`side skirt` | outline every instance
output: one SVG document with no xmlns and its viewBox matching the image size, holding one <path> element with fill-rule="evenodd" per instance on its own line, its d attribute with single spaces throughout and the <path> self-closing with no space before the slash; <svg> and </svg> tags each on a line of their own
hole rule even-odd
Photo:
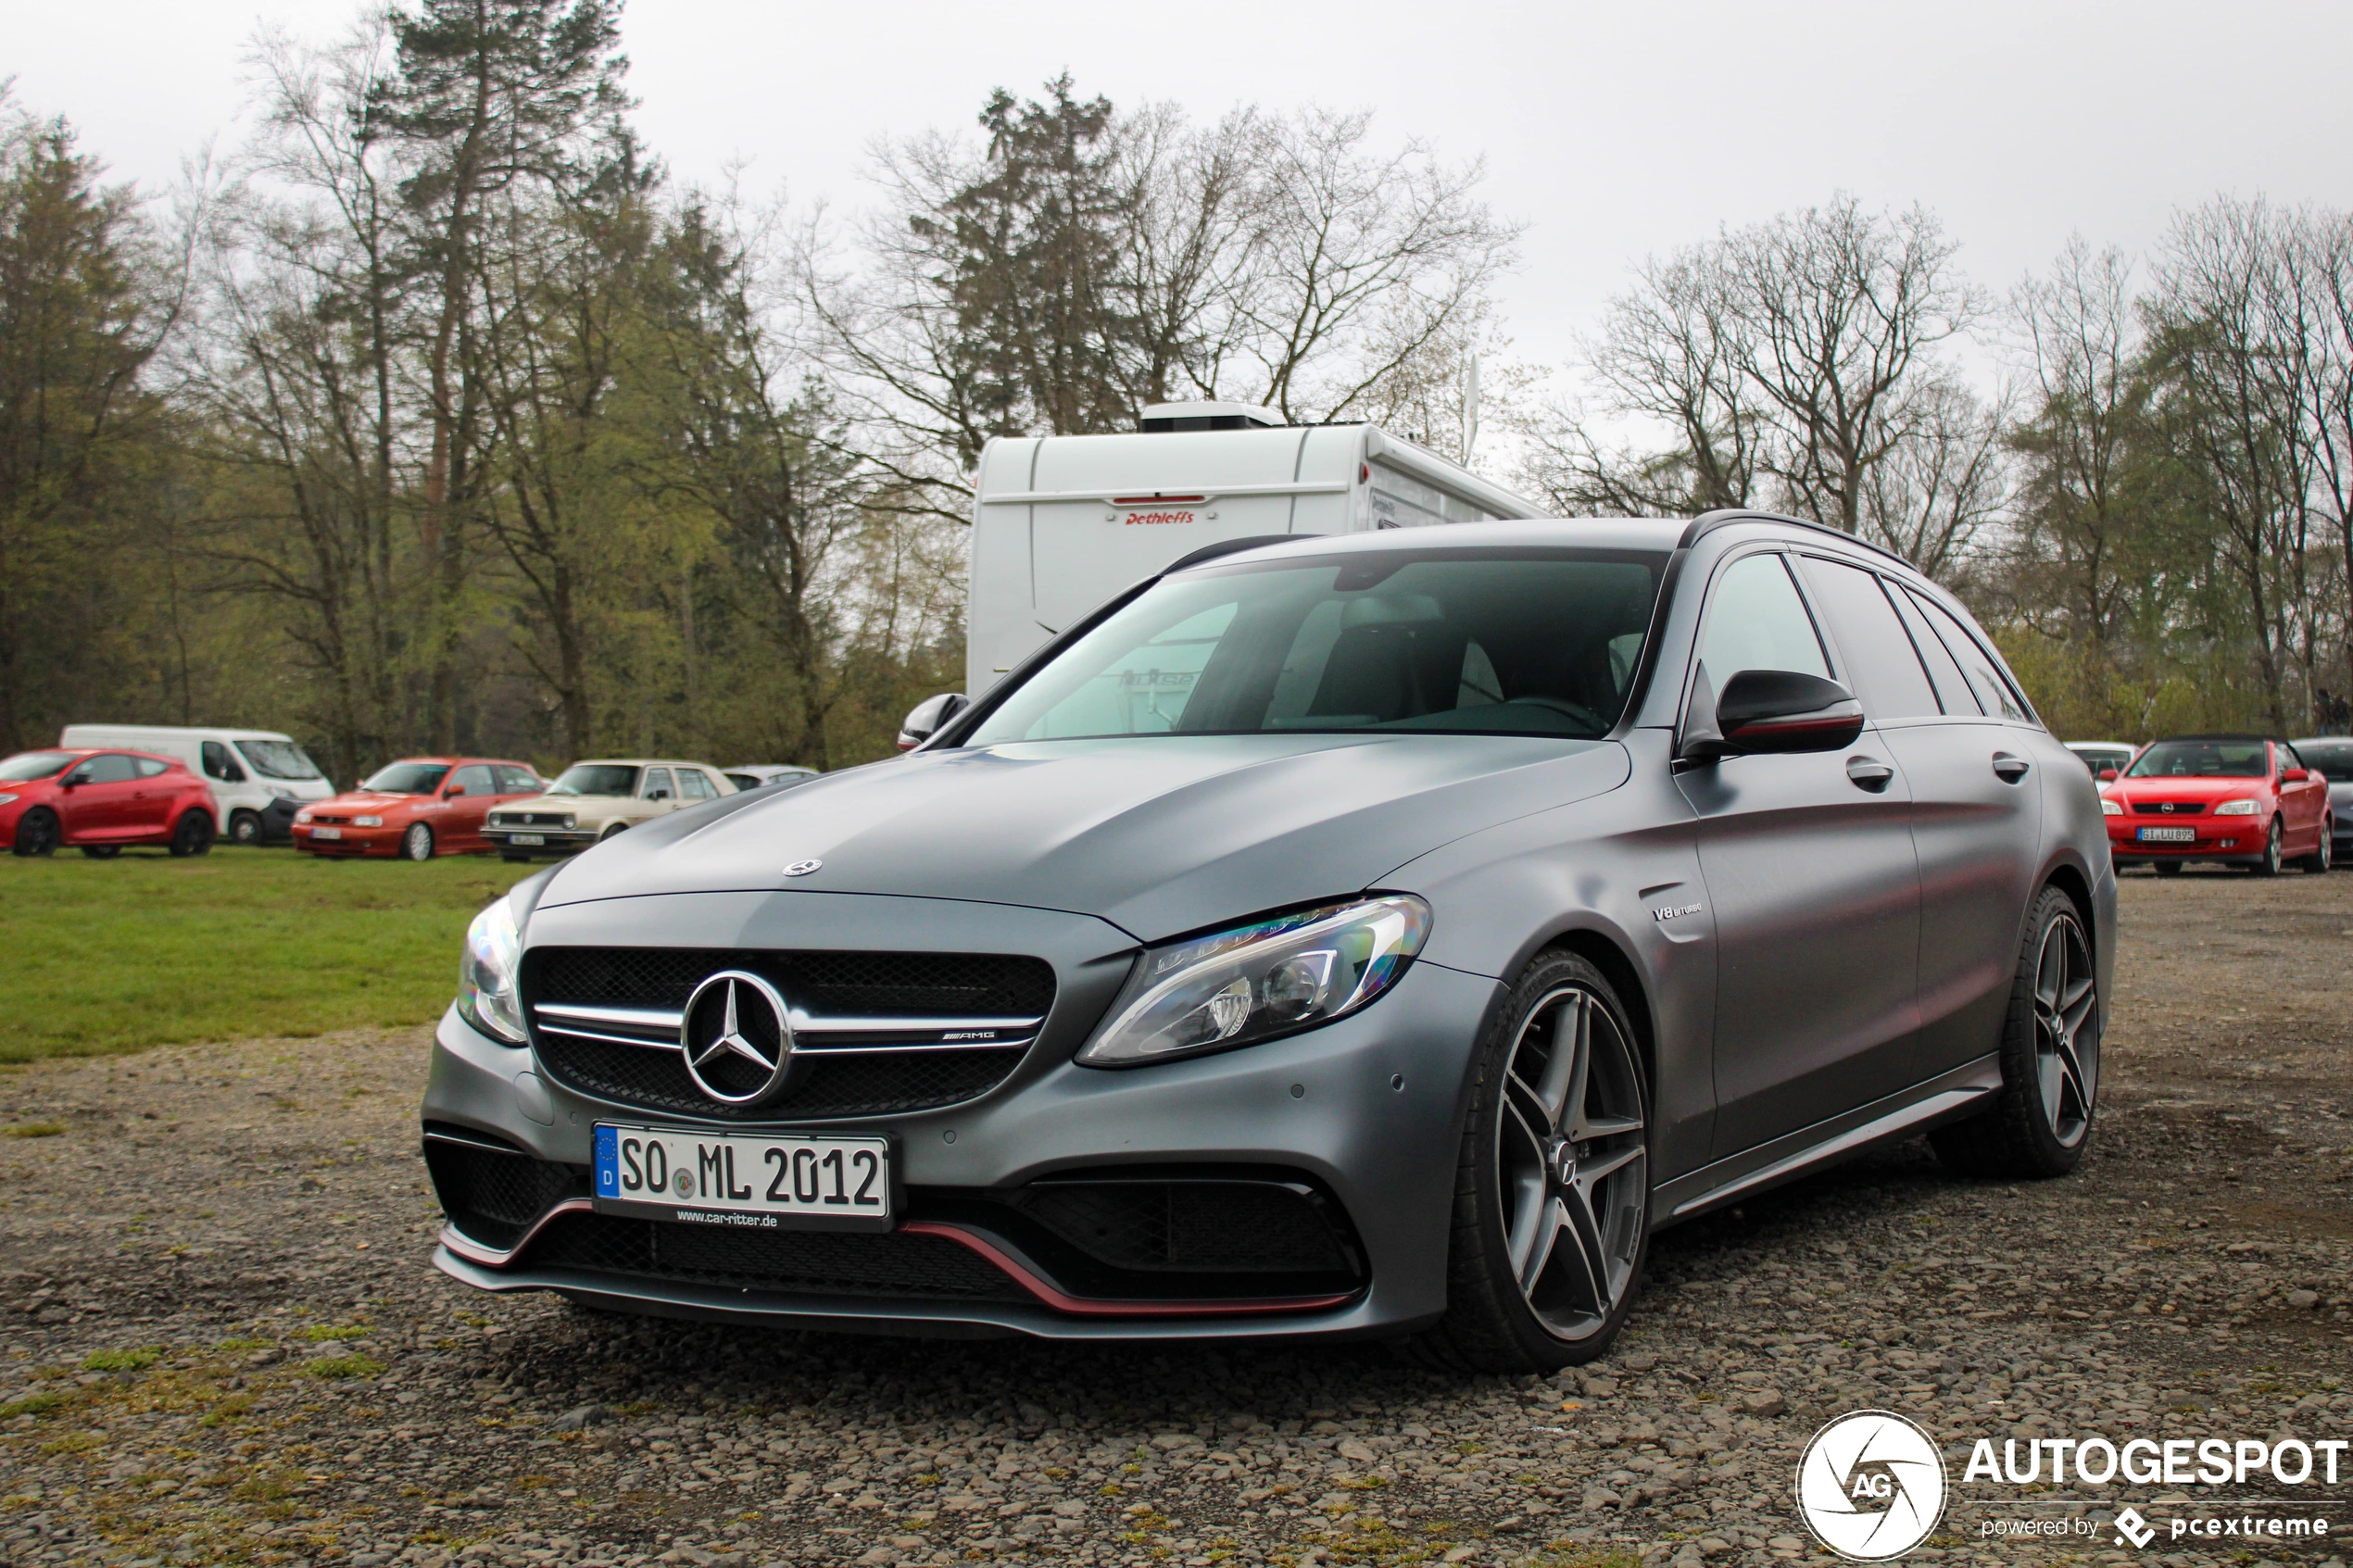
<svg viewBox="0 0 2353 1568">
<path fill-rule="evenodd" d="M 1656 1228 L 1663 1228 L 1788 1182 L 1882 1143 L 1901 1139 L 1969 1114 L 2002 1086 L 1998 1054 L 1992 1053 L 1909 1088 L 1714 1163 L 1662 1185 L 1653 1196 Z"/>
</svg>

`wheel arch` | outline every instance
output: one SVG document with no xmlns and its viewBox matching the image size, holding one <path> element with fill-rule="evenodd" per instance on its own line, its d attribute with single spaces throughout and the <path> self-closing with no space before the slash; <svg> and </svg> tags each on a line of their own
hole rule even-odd
<svg viewBox="0 0 2353 1568">
<path fill-rule="evenodd" d="M 1658 1064 L 1655 1019 L 1648 987 L 1630 952 L 1611 934 L 1589 925 L 1557 932 L 1537 948 L 1537 953 L 1566 952 L 1584 959 L 1601 972 L 1617 992 L 1636 1032 L 1636 1046 L 1646 1082 L 1645 1085 L 1655 1104 L 1657 1096 Z"/>
</svg>

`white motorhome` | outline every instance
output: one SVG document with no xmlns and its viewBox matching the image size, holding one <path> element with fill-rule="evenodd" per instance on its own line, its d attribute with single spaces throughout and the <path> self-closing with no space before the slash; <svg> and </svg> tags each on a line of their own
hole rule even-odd
<svg viewBox="0 0 2353 1568">
<path fill-rule="evenodd" d="M 256 730 L 76 723 L 63 728 L 58 745 L 65 747 L 118 747 L 175 757 L 211 786 L 222 838 L 239 846 L 290 841 L 293 816 L 301 804 L 329 798 L 336 792 L 324 775 L 289 734 Z"/>
<path fill-rule="evenodd" d="M 1545 508 L 1484 481 L 1421 446 L 1366 423 L 1287 426 L 1270 410 L 1219 402 L 1148 406 L 1134 433 L 992 439 L 980 456 L 970 568 L 966 691 L 975 696 L 1046 641 L 1122 590 L 1201 546 L 1237 539 L 1288 534 L 1338 534 L 1393 528 L 1544 516 Z"/>
</svg>

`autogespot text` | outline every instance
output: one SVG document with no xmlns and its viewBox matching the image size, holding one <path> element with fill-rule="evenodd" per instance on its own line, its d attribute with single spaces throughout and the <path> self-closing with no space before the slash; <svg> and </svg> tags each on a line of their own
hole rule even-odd
<svg viewBox="0 0 2353 1568">
<path fill-rule="evenodd" d="M 1981 1438 L 1975 1444 L 1963 1479 L 2024 1484 L 2045 1480 L 2052 1485 L 2167 1484 L 2244 1485 L 2260 1475 L 2288 1486 L 2336 1483 L 2341 1456 L 2353 1440 L 2329 1439 L 2309 1442 L 2289 1437 L 2273 1444 L 2256 1439 L 2201 1438 L 2131 1439 L 2120 1446 L 2104 1437 L 2074 1438 L 2005 1439 L 1998 1459 L 1992 1439 Z"/>
</svg>

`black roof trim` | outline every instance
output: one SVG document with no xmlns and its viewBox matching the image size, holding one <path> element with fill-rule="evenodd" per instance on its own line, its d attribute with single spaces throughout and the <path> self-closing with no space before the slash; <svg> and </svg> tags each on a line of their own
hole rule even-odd
<svg viewBox="0 0 2353 1568">
<path fill-rule="evenodd" d="M 1921 576 L 1917 567 L 1898 553 L 1827 524 L 1784 515 L 1746 508 L 1724 508 L 1705 513 L 1686 527 L 1678 546 L 1688 550 L 1707 533 L 1720 527 L 1740 522 L 1767 522 L 1811 530 L 1880 555 Z"/>
<path fill-rule="evenodd" d="M 1327 537 L 1318 533 L 1295 533 L 1280 535 L 1251 536 L 1223 541 L 1202 546 L 1177 558 L 1163 569 L 1160 575 L 1166 575 L 1227 555 L 1249 549 L 1290 542 L 1294 540 Z"/>
</svg>

